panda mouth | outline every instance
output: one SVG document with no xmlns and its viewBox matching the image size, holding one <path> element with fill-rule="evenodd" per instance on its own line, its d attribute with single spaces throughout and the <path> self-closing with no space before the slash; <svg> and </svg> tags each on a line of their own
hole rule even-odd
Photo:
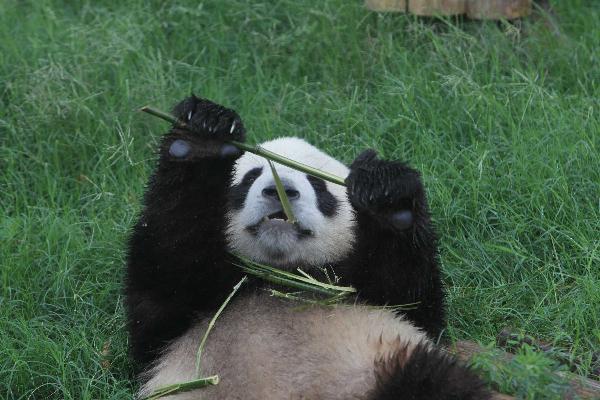
<svg viewBox="0 0 600 400">
<path fill-rule="evenodd" d="M 288 221 L 287 217 L 283 211 L 280 211 L 276 212 L 264 217 L 263 220 L 264 221 L 275 220 L 281 220 L 287 222 L 289 222 Z"/>
<path fill-rule="evenodd" d="M 302 227 L 300 223 L 290 223 L 287 218 L 284 212 L 281 210 L 265 216 L 257 223 L 246 228 L 250 232 L 256 236 L 259 232 L 260 228 L 265 224 L 272 225 L 280 225 L 280 226 L 294 229 L 300 238 L 312 236 L 314 235 L 313 231 L 309 229 Z"/>
</svg>

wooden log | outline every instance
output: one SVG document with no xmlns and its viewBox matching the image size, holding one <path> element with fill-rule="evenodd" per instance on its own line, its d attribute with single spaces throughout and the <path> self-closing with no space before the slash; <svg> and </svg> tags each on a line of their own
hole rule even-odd
<svg viewBox="0 0 600 400">
<path fill-rule="evenodd" d="M 458 341 L 449 348 L 448 352 L 454 355 L 460 360 L 466 364 L 468 364 L 473 356 L 484 351 L 477 343 L 468 341 Z M 511 396 L 495 392 L 492 392 L 492 396 L 491 400 L 515 400 L 515 398 Z M 513 355 L 506 353 L 507 358 L 503 361 L 510 361 Z"/>
<path fill-rule="evenodd" d="M 572 391 L 581 399 L 594 399 L 596 400 L 600 399 L 600 382 L 595 381 L 590 379 L 584 378 L 574 375 L 570 373 L 562 372 L 558 372 L 557 375 L 568 380 L 570 386 Z"/>
<path fill-rule="evenodd" d="M 444 15 L 457 15 L 466 13 L 467 0 L 408 0 L 408 9 L 410 13 L 421 16 Z"/>
<path fill-rule="evenodd" d="M 515 19 L 529 15 L 531 11 L 532 0 L 468 0 L 466 8 L 466 13 L 469 18 L 478 19 Z"/>
<path fill-rule="evenodd" d="M 478 354 L 485 352 L 486 350 L 476 343 L 471 341 L 458 341 L 448 348 L 448 352 L 456 356 L 460 360 L 467 363 L 471 360 L 471 358 Z M 503 362 L 510 362 L 514 357 L 514 355 L 503 351 L 500 356 Z"/>
<path fill-rule="evenodd" d="M 407 8 L 407 0 L 366 0 L 365 3 L 366 7 L 373 11 L 388 12 L 406 12 Z"/>
<path fill-rule="evenodd" d="M 530 14 L 532 6 L 532 0 L 365 0 L 366 7 L 374 11 L 385 12 L 409 12 L 416 15 L 423 16 L 448 15 L 455 15 L 466 14 L 468 17 L 476 19 L 513 19 L 523 17 Z"/>
<path fill-rule="evenodd" d="M 515 400 L 515 397 L 495 392 L 492 392 L 492 396 L 490 400 Z"/>
<path fill-rule="evenodd" d="M 596 399 L 600 399 L 600 382 L 578 376 L 571 373 L 558 373 L 557 375 L 567 380 L 570 386 L 570 392 L 576 394 L 579 398 L 588 400 Z M 449 348 L 448 347 L 448 352 L 454 355 L 462 361 L 466 363 L 475 355 L 487 351 L 476 343 L 468 341 L 458 341 Z M 513 359 L 514 355 L 506 352 L 502 352 L 501 357 L 503 361 L 507 362 Z"/>
</svg>

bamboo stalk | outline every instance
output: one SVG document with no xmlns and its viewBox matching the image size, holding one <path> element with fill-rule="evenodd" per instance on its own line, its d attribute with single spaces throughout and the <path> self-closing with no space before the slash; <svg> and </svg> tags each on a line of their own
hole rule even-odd
<svg viewBox="0 0 600 400">
<path fill-rule="evenodd" d="M 214 376 L 205 377 L 169 385 L 161 387 L 142 400 L 157 400 L 168 395 L 185 392 L 205 387 L 211 385 L 217 385 L 219 382 L 219 375 L 212 375 Z M 247 276 L 244 276 L 234 287 L 232 291 L 219 308 L 209 323 L 197 351 L 196 358 L 196 376 L 200 375 L 200 364 L 201 356 L 206 340 L 216 321 L 232 298 L 239 289 L 243 283 L 247 280 Z"/>
<path fill-rule="evenodd" d="M 345 180 L 340 177 L 312 167 L 308 165 L 298 162 L 265 149 L 259 146 L 254 146 L 236 141 L 229 141 L 228 143 L 232 144 L 240 149 L 257 155 L 286 166 L 308 174 L 325 180 L 338 185 L 345 186 Z M 187 129 L 187 125 L 173 116 L 162 111 L 149 106 L 144 106 L 139 110 L 147 113 L 172 123 L 178 127 L 183 129 Z"/>
<path fill-rule="evenodd" d="M 216 375 L 208 377 L 196 379 L 191 381 L 180 383 L 170 385 L 162 387 L 153 393 L 149 396 L 144 398 L 143 400 L 157 400 L 168 395 L 190 391 L 196 389 L 202 388 L 207 386 L 216 385 L 219 383 L 219 377 Z"/>
<path fill-rule="evenodd" d="M 292 207 L 284 187 L 282 182 L 271 160 L 267 160 L 271 169 L 272 174 L 275 181 L 276 189 L 284 212 L 287 218 L 287 223 L 295 224 L 297 221 L 293 213 Z"/>
<path fill-rule="evenodd" d="M 208 325 L 205 333 L 198 348 L 196 358 L 196 376 L 200 375 L 201 359 L 201 355 L 206 341 L 210 332 L 213 328 L 216 321 L 232 298 L 237 292 L 243 283 L 247 280 L 247 276 L 244 276 L 234 287 L 231 292 L 219 308 L 211 320 Z M 218 376 L 217 381 L 218 383 Z"/>
</svg>

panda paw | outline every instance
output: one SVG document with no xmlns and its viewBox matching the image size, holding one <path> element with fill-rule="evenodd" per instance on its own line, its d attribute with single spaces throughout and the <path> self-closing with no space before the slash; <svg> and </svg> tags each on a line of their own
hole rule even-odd
<svg viewBox="0 0 600 400">
<path fill-rule="evenodd" d="M 245 138 L 245 129 L 240 117 L 235 111 L 212 102 L 192 95 L 176 105 L 173 110 L 173 115 L 185 124 L 185 128 L 174 127 L 169 136 L 165 148 L 169 158 L 180 161 L 187 161 L 204 158 L 238 158 L 243 152 L 228 142 L 232 140 L 242 142 Z"/>
<path fill-rule="evenodd" d="M 350 167 L 350 173 L 346 180 L 350 202 L 357 212 L 367 214 L 379 222 L 382 226 L 402 231 L 414 226 L 416 218 L 420 215 L 425 201 L 425 196 L 419 173 L 402 162 L 377 159 L 377 153 L 373 150 L 366 150 L 357 157 Z"/>
</svg>

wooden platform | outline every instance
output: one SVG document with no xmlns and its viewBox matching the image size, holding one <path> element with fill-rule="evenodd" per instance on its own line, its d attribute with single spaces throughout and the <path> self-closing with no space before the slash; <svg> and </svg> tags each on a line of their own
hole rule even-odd
<svg viewBox="0 0 600 400">
<path fill-rule="evenodd" d="M 532 6 L 532 0 L 365 0 L 366 7 L 374 11 L 385 12 L 402 12 L 409 13 L 421 16 L 450 15 L 465 15 L 470 18 L 477 19 L 514 19 L 523 17 L 530 14 Z"/>
</svg>

